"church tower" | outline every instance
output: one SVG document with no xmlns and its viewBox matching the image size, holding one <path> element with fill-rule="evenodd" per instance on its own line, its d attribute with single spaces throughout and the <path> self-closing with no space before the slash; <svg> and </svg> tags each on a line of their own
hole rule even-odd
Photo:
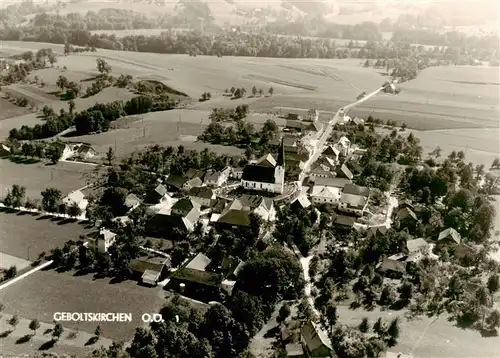
<svg viewBox="0 0 500 358">
<path fill-rule="evenodd" d="M 284 148 L 283 139 L 281 139 L 281 143 L 279 149 L 278 156 L 275 168 L 275 192 L 282 193 L 283 193 L 284 189 L 285 175 L 285 159 Z"/>
</svg>

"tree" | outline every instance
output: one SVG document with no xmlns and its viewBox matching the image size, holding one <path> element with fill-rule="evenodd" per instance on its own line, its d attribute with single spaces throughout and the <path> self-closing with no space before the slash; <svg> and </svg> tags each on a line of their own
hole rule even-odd
<svg viewBox="0 0 500 358">
<path fill-rule="evenodd" d="M 112 166 L 112 163 L 115 157 L 114 152 L 112 147 L 109 147 L 107 152 L 106 154 L 106 158 L 109 166 Z"/>
<path fill-rule="evenodd" d="M 71 52 L 71 46 L 67 41 L 64 46 L 64 55 L 68 56 L 67 55 Z"/>
<path fill-rule="evenodd" d="M 495 158 L 492 163 L 491 168 L 494 169 L 499 169 L 500 167 L 500 158 Z"/>
<path fill-rule="evenodd" d="M 263 95 L 263 91 L 264 90 L 260 89 L 259 89 L 258 93 L 259 91 L 259 96 L 262 96 Z"/>
<path fill-rule="evenodd" d="M 68 87 L 69 83 L 68 79 L 64 76 L 60 75 L 57 80 L 56 82 L 57 88 L 58 86 L 61 90 L 62 91 L 66 88 Z"/>
<path fill-rule="evenodd" d="M 493 273 L 488 279 L 487 284 L 488 289 L 491 294 L 496 293 L 499 289 L 499 277 L 497 274 Z"/>
<path fill-rule="evenodd" d="M 14 328 L 16 327 L 19 322 L 19 319 L 17 315 L 13 315 L 8 321 L 8 324 L 12 326 Z"/>
<path fill-rule="evenodd" d="M 258 92 L 256 87 L 254 85 L 252 88 L 252 93 L 254 97 L 257 95 L 257 91 Z"/>
<path fill-rule="evenodd" d="M 391 347 L 395 346 L 397 343 L 397 339 L 399 338 L 400 332 L 399 325 L 399 321 L 397 317 L 391 321 L 391 322 L 387 330 L 388 337 L 387 342 L 388 346 Z"/>
<path fill-rule="evenodd" d="M 107 74 L 106 75 L 111 71 L 111 67 L 104 59 L 100 58 L 99 57 L 96 61 L 97 63 L 97 67 L 98 71 L 102 74 L 101 75 Z"/>
<path fill-rule="evenodd" d="M 64 330 L 63 326 L 59 323 L 56 323 L 52 331 L 52 336 L 55 341 L 57 341 L 61 336 L 64 331 Z"/>
<path fill-rule="evenodd" d="M 20 186 L 16 184 L 14 184 L 8 194 L 3 203 L 7 206 L 15 207 L 19 207 L 23 206 L 25 197 L 26 191 L 25 187 Z"/>
<path fill-rule="evenodd" d="M 383 322 L 381 317 L 379 317 L 373 326 L 373 331 L 380 336 L 380 335 L 384 335 L 386 332 L 386 328 L 384 323 Z"/>
<path fill-rule="evenodd" d="M 46 157 L 50 159 L 53 164 L 56 164 L 61 158 L 64 150 L 63 146 L 57 143 L 52 143 L 54 144 L 49 145 L 46 150 Z"/>
<path fill-rule="evenodd" d="M 411 283 L 412 282 L 405 281 L 402 285 L 401 287 L 399 299 L 406 301 L 410 300 L 412 296 L 413 286 Z"/>
<path fill-rule="evenodd" d="M 94 332 L 94 336 L 95 336 L 97 340 L 101 337 L 102 333 L 102 329 L 100 325 L 98 325 L 95 330 Z"/>
<path fill-rule="evenodd" d="M 40 328 L 40 324 L 38 320 L 37 319 L 33 319 L 30 323 L 29 325 L 29 329 L 33 331 L 33 335 L 35 335 L 37 330 Z"/>
<path fill-rule="evenodd" d="M 48 188 L 41 193 L 42 199 L 42 207 L 44 211 L 53 213 L 57 212 L 59 206 L 61 202 L 62 196 L 61 191 L 57 189 L 53 188 Z"/>
<path fill-rule="evenodd" d="M 370 63 L 369 59 L 367 59 L 364 64 L 364 66 L 365 68 L 370 67 Z"/>
<path fill-rule="evenodd" d="M 16 276 L 17 274 L 17 270 L 16 266 L 13 265 L 8 268 L 8 269 L 4 271 L 4 279 L 7 280 L 12 278 Z"/>
<path fill-rule="evenodd" d="M 358 328 L 362 333 L 366 333 L 368 332 L 370 327 L 368 318 L 366 317 L 364 317 L 361 322 Z"/>
<path fill-rule="evenodd" d="M 73 99 L 78 97 L 81 92 L 81 86 L 77 83 L 73 81 L 71 81 L 68 85 L 66 95 L 68 99 Z"/>
<path fill-rule="evenodd" d="M 28 142 L 24 142 L 21 148 L 21 151 L 24 156 L 33 158 L 35 155 L 35 147 L 32 143 Z"/>
<path fill-rule="evenodd" d="M 51 51 L 52 52 L 48 53 L 48 60 L 52 67 L 53 67 L 54 63 L 58 62 L 57 61 L 57 58 L 55 54 Z"/>
<path fill-rule="evenodd" d="M 82 214 L 82 210 L 81 209 L 78 205 L 77 203 L 73 203 L 73 204 L 68 207 L 67 206 L 66 213 L 69 215 L 74 218 L 75 218 L 81 215 Z"/>
<path fill-rule="evenodd" d="M 72 115 L 74 111 L 75 107 L 75 103 L 73 99 L 71 99 L 71 101 L 70 99 L 68 103 L 69 107 L 69 111 L 70 115 Z"/>
<path fill-rule="evenodd" d="M 289 316 L 291 312 L 291 311 L 290 307 L 288 303 L 284 303 L 281 307 L 278 314 L 277 321 L 279 324 L 285 321 Z"/>
<path fill-rule="evenodd" d="M 274 92 L 274 88 L 272 87 L 270 87 L 268 91 L 269 95 L 271 95 L 272 96 Z"/>
</svg>

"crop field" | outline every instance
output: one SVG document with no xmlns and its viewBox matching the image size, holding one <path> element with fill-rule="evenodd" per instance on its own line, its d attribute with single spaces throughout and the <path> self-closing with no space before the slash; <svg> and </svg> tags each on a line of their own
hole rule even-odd
<svg viewBox="0 0 500 358">
<path fill-rule="evenodd" d="M 41 252 L 44 251 L 49 254 L 51 250 L 57 247 L 61 247 L 69 240 L 78 240 L 79 236 L 90 231 L 82 225 L 74 222 L 54 221 L 50 218 L 39 215 L 34 216 L 29 213 L 21 213 L 19 214 L 2 211 L 0 213 L 0 240 L 2 253 L 20 258 L 24 260 L 34 261 Z"/>
<path fill-rule="evenodd" d="M 103 336 L 118 341 L 126 341 L 132 338 L 135 328 L 143 325 L 141 318 L 143 313 L 157 313 L 165 302 L 163 288 L 151 288 L 140 286 L 134 281 L 128 281 L 117 284 L 112 284 L 109 279 L 101 279 L 93 280 L 93 275 L 75 276 L 71 273 L 58 273 L 53 270 L 37 272 L 4 290 L 0 291 L 0 301 L 9 302 L 4 311 L 10 314 L 17 314 L 22 317 L 36 318 L 43 322 L 52 322 L 54 312 L 120 312 L 132 314 L 132 322 L 101 322 Z M 97 322 L 64 322 L 64 326 L 88 332 L 94 332 Z"/>
<path fill-rule="evenodd" d="M 25 187 L 27 196 L 33 199 L 40 198 L 40 193 L 47 188 L 51 187 L 58 189 L 65 195 L 88 184 L 90 179 L 94 177 L 96 168 L 95 166 L 66 162 L 61 162 L 55 165 L 47 165 L 41 162 L 32 164 L 20 164 L 12 162 L 8 159 L 0 159 L 0 193 L 1 197 L 5 196 L 12 185 L 17 184 Z"/>
<path fill-rule="evenodd" d="M 220 154 L 235 154 L 242 153 L 243 150 L 235 147 L 214 145 L 201 142 L 195 142 L 197 136 L 201 134 L 207 123 L 209 123 L 208 117 L 209 111 L 187 110 L 172 110 L 170 111 L 149 113 L 142 116 L 132 116 L 118 120 L 117 122 L 113 123 L 113 128 L 116 128 L 100 134 L 72 137 L 68 140 L 90 143 L 98 152 L 105 153 L 110 146 L 114 149 L 117 157 L 123 157 L 130 154 L 135 151 L 145 147 L 157 144 L 165 146 L 172 146 L 176 147 L 182 145 L 190 149 L 201 150 L 208 148 Z M 256 122 L 262 122 L 262 118 Z"/>
</svg>

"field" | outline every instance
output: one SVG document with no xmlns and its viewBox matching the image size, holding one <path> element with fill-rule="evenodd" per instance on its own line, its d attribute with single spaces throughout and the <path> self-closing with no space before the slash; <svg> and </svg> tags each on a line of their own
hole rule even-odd
<svg viewBox="0 0 500 358">
<path fill-rule="evenodd" d="M 51 187 L 58 189 L 65 195 L 88 184 L 90 179 L 94 177 L 95 166 L 65 162 L 61 162 L 55 165 L 47 165 L 43 163 L 25 164 L 14 163 L 7 159 L 0 159 L 0 197 L 6 196 L 8 190 L 12 185 L 17 184 L 25 187 L 27 196 L 33 199 L 40 198 L 40 193 L 47 188 Z"/>
<path fill-rule="evenodd" d="M 212 101 L 190 105 L 190 110 L 208 111 L 213 107 L 234 107 L 239 104 L 248 103 L 253 112 L 279 112 L 281 107 L 301 109 L 315 108 L 333 113 L 342 106 L 353 101 L 361 91 L 373 91 L 387 79 L 374 68 L 363 68 L 360 60 L 285 59 L 237 57 L 214 57 L 125 52 L 98 50 L 98 52 L 59 57 L 58 68 L 41 70 L 39 76 L 53 87 L 63 65 L 68 68 L 64 75 L 75 80 L 90 78 L 96 74 L 95 59 L 102 56 L 113 67 L 112 75 L 131 74 L 137 79 L 158 79 L 174 89 L 184 92 L 196 100 L 205 90 L 212 93 Z M 350 112 L 351 116 L 372 116 L 404 122 L 411 128 L 423 131 L 442 131 L 429 133 L 421 133 L 423 140 L 433 144 L 439 132 L 445 138 L 452 138 L 456 134 L 460 136 L 460 140 L 455 139 L 442 144 L 458 149 L 460 145 L 473 151 L 485 152 L 490 162 L 491 153 L 498 152 L 498 143 L 494 137 L 498 132 L 487 132 L 491 139 L 482 142 L 480 131 L 469 132 L 469 128 L 499 128 L 498 68 L 457 66 L 428 68 L 420 73 L 417 79 L 401 85 L 402 91 L 398 96 L 380 95 L 364 103 Z M 193 137 L 201 133 L 206 123 L 202 118 L 204 113 L 192 114 L 187 110 L 144 115 L 141 121 L 124 120 L 129 125 L 103 134 L 75 138 L 95 144 L 98 150 L 106 150 L 110 146 L 116 146 L 118 153 L 124 153 L 151 144 L 177 145 L 182 144 L 192 147 L 200 147 L 201 143 L 192 143 Z M 273 96 L 265 96 L 232 101 L 221 95 L 226 88 L 243 86 L 249 91 L 254 85 L 266 92 L 271 85 L 275 91 Z M 116 99 L 127 99 L 134 94 L 128 91 L 109 88 L 96 96 L 76 101 L 78 110 L 89 106 L 98 101 L 104 102 Z M 4 42 L 2 52 L 12 53 L 49 46 L 61 54 L 63 46 L 20 42 Z M 24 116 L 0 121 L 0 136 L 6 136 L 11 127 L 40 122 L 32 113 Z M 50 104 L 64 108 L 68 104 L 57 99 Z M 33 97 L 40 95 L 40 88 L 32 89 Z M 181 118 L 177 131 L 177 123 L 179 114 Z M 442 130 L 454 130 L 448 134 Z"/>
<path fill-rule="evenodd" d="M 26 108 L 20 107 L 14 104 L 7 99 L 5 98 L 0 97 L 0 123 L 5 119 L 22 115 L 31 112 Z"/>
<path fill-rule="evenodd" d="M 120 312 L 132 314 L 132 322 L 106 322 L 100 323 L 103 331 L 103 336 L 118 341 L 126 341 L 132 338 L 135 328 L 144 324 L 141 319 L 142 313 L 157 313 L 165 301 L 165 293 L 162 288 L 149 288 L 138 285 L 135 281 L 128 281 L 117 284 L 110 283 L 108 279 L 102 279 L 94 280 L 92 275 L 74 277 L 72 273 L 58 273 L 52 270 L 36 272 L 4 290 L 0 291 L 0 301 L 5 304 L 5 312 L 11 314 L 17 314 L 21 317 L 36 318 L 43 322 L 52 322 L 54 312 Z M 88 332 L 93 332 L 98 324 L 94 322 L 64 322 L 64 326 Z"/>
</svg>

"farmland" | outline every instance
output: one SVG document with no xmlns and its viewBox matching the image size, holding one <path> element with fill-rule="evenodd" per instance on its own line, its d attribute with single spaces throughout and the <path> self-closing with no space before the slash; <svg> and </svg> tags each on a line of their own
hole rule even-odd
<svg viewBox="0 0 500 358">
<path fill-rule="evenodd" d="M 74 138 L 94 144 L 99 151 L 105 151 L 110 146 L 116 146 L 118 155 L 126 154 L 135 149 L 152 144 L 177 145 L 181 144 L 198 149 L 204 144 L 192 142 L 193 136 L 200 134 L 206 124 L 207 113 L 189 113 L 194 109 L 207 112 L 213 107 L 232 107 L 247 102 L 253 112 L 279 112 L 281 107 L 303 109 L 314 108 L 333 113 L 340 107 L 353 101 L 360 92 L 376 89 L 386 78 L 376 69 L 363 67 L 361 61 L 356 59 L 282 59 L 239 57 L 217 57 L 157 54 L 100 50 L 96 53 L 87 53 L 59 57 L 56 67 L 33 72 L 48 85 L 46 89 L 12 86 L 12 91 L 22 91 L 30 98 L 35 99 L 54 91 L 57 77 L 62 74 L 70 80 L 80 81 L 96 76 L 95 61 L 100 56 L 112 65 L 112 75 L 131 74 L 137 79 L 155 79 L 196 99 L 204 92 L 212 93 L 212 100 L 190 105 L 190 109 L 144 115 L 140 120 L 124 120 L 125 126 L 118 123 L 118 128 L 102 134 Z M 451 129 L 455 131 L 466 130 L 460 141 L 454 140 L 448 145 L 468 147 L 479 152 L 495 153 L 498 142 L 494 141 L 494 131 L 489 132 L 493 140 L 477 145 L 478 132 L 467 132 L 468 128 L 499 128 L 498 68 L 456 66 L 427 68 L 415 80 L 401 84 L 402 91 L 398 96 L 380 95 L 352 110 L 350 114 L 365 117 L 371 114 L 376 117 L 406 122 L 409 127 L 422 131 Z M 79 98 L 75 101 L 77 111 L 86 108 L 96 103 L 129 98 L 134 95 L 125 89 L 107 88 L 99 94 L 85 99 Z M 255 85 L 266 93 L 269 87 L 274 87 L 274 95 L 251 97 L 233 101 L 221 95 L 226 88 L 244 86 L 248 91 Z M 12 53 L 49 47 L 61 54 L 63 46 L 21 42 L 4 42 L 2 52 Z M 0 121 L 0 136 L 5 137 L 10 129 L 25 124 L 32 125 L 40 122 L 33 113 Z M 67 103 L 52 96 L 53 100 L 49 102 L 56 110 L 67 107 Z M 430 133 L 430 144 L 435 140 L 437 134 Z M 216 150 L 233 150 L 221 147 Z M 60 69 L 64 66 L 68 68 L 64 71 Z"/>
<path fill-rule="evenodd" d="M 67 162 L 61 162 L 56 165 L 50 166 L 43 163 L 25 164 L 18 164 L 6 159 L 0 159 L 0 177 L 1 197 L 5 196 L 9 188 L 16 184 L 26 187 L 26 195 L 31 198 L 40 198 L 40 193 L 47 188 L 52 187 L 58 189 L 65 195 L 88 184 L 90 179 L 94 176 L 95 166 L 78 164 Z"/>
<path fill-rule="evenodd" d="M 165 301 L 164 292 L 161 288 L 149 288 L 138 285 L 135 281 L 128 281 L 117 284 L 110 283 L 108 279 L 102 279 L 94 280 L 92 275 L 74 277 L 72 273 L 58 273 L 53 270 L 40 271 L 24 279 L 21 283 L 15 284 L 0 292 L 0 301 L 7 303 L 5 312 L 11 314 L 17 314 L 22 317 L 36 318 L 43 322 L 52 322 L 54 312 L 120 312 L 132 314 L 132 322 L 100 322 L 103 332 L 103 336 L 116 340 L 126 341 L 133 335 L 135 328 L 142 325 L 141 314 L 146 313 L 157 313 Z M 97 324 L 93 322 L 65 322 L 64 326 L 93 333 Z"/>
</svg>

